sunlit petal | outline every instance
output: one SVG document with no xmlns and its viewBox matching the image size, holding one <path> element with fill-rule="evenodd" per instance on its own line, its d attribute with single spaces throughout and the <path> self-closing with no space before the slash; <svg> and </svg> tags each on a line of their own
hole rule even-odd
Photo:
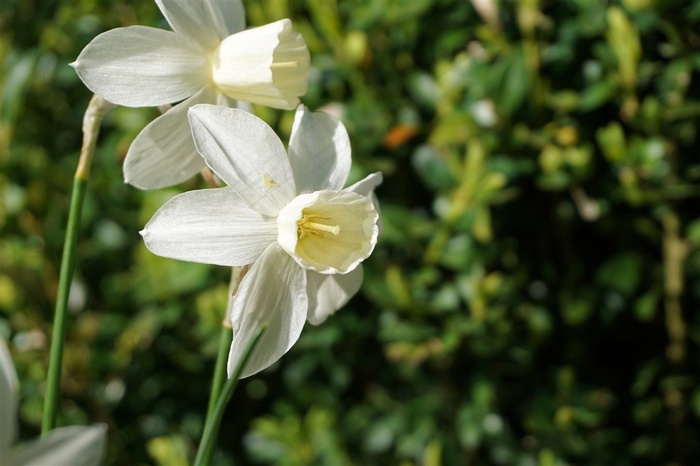
<svg viewBox="0 0 700 466">
<path fill-rule="evenodd" d="M 227 184 L 237 191 L 243 200 L 252 208 L 266 215 L 275 216 L 295 195 L 295 185 L 289 161 L 281 141 L 270 127 L 258 117 L 242 110 L 209 105 L 197 105 L 190 110 L 189 116 L 196 147 L 207 163 Z"/>
<path fill-rule="evenodd" d="M 192 105 L 205 102 L 217 102 L 217 93 L 208 85 L 192 97 L 182 102 L 154 120 L 141 131 L 130 147 L 123 166 L 125 182 L 142 189 L 155 189 L 174 185 L 183 182 L 198 173 L 206 165 L 204 159 L 198 154 L 193 141 L 187 117 L 187 111 Z"/>
<path fill-rule="evenodd" d="M 245 12 L 241 0 L 201 0 L 193 1 L 171 0 L 156 0 L 158 6 L 172 28 L 177 33 L 201 45 L 204 50 L 210 53 L 221 40 L 234 33 L 241 31 L 245 28 Z"/>
<path fill-rule="evenodd" d="M 15 465 L 87 466 L 102 464 L 106 452 L 107 442 L 107 426 L 103 424 L 96 424 L 91 426 L 72 426 L 55 429 L 48 432 L 44 437 L 22 445 L 10 453 L 8 461 L 1 464 Z"/>
<path fill-rule="evenodd" d="M 311 112 L 301 105 L 296 112 L 289 145 L 289 157 L 296 183 L 298 193 L 304 193 L 327 189 L 332 190 L 342 190 L 350 171 L 351 161 L 351 150 L 349 137 L 345 128 L 342 123 L 327 113 L 319 112 Z"/>
<path fill-rule="evenodd" d="M 347 303 L 351 297 L 355 295 L 359 290 L 361 286 L 363 278 L 363 267 L 361 263 L 352 271 L 346 274 L 321 274 L 311 271 L 307 271 L 307 287 L 309 303 L 309 308 L 307 317 L 307 321 L 313 325 L 318 325 L 325 321 L 327 317 L 333 314 Z"/>
<path fill-rule="evenodd" d="M 263 216 L 249 208 L 230 187 L 190 191 L 176 196 L 159 209 L 141 233 L 148 249 L 160 256 L 195 262 L 232 266 L 242 266 L 255 261 L 271 243 L 275 242 L 277 232 L 275 219 Z"/>
<path fill-rule="evenodd" d="M 264 323 L 267 328 L 243 370 L 242 377 L 250 376 L 266 368 L 275 362 L 291 348 L 299 337 L 307 317 L 308 301 L 306 290 L 306 272 L 293 261 L 277 244 L 273 244 L 263 253 L 243 279 L 234 300 L 232 316 L 233 338 L 228 363 L 229 377 L 253 335 Z"/>
<path fill-rule="evenodd" d="M 17 420 L 18 398 L 19 384 L 17 375 L 14 364 L 4 338 L 0 338 L 0 451 L 6 452 L 15 439 L 17 427 Z"/>
<path fill-rule="evenodd" d="M 353 192 L 360 194 L 364 196 L 370 196 L 378 186 L 382 183 L 383 179 L 383 175 L 379 172 L 375 172 L 367 176 L 361 180 L 351 185 L 343 190 Z"/>
<path fill-rule="evenodd" d="M 115 104 L 134 107 L 155 106 L 180 101 L 194 94 L 209 82 L 209 60 L 191 42 L 174 32 L 142 26 L 133 26 L 114 29 L 99 35 L 86 46 L 72 65 L 84 83 L 90 90 Z"/>
<path fill-rule="evenodd" d="M 378 213 L 380 212 L 380 208 L 377 196 L 374 191 L 383 181 L 383 175 L 378 171 L 367 176 L 361 180 L 346 188 L 343 190 L 357 193 L 369 197 Z M 380 214 L 377 221 L 378 233 L 381 234 L 384 225 Z"/>
</svg>

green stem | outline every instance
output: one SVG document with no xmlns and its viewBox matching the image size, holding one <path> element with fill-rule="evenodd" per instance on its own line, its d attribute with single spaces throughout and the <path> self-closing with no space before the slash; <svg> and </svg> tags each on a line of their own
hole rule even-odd
<svg viewBox="0 0 700 466">
<path fill-rule="evenodd" d="M 221 331 L 219 346 L 208 406 L 206 417 L 205 425 L 209 422 L 219 397 L 225 378 L 227 355 L 232 339 L 232 332 L 230 320 L 230 313 L 234 298 L 240 283 L 250 266 L 244 266 L 242 267 L 232 267 L 228 294 L 229 298 L 227 305 L 226 314 L 222 322 L 223 327 Z"/>
<path fill-rule="evenodd" d="M 80 226 L 82 207 L 99 130 L 100 123 L 104 115 L 113 105 L 96 95 L 92 99 L 86 111 L 83 122 L 83 145 L 75 175 L 59 276 L 59 281 L 52 334 L 47 381 L 47 388 L 44 406 L 42 425 L 42 436 L 55 427 L 56 423 L 60 387 L 62 360 L 66 326 L 66 318 L 70 288 L 75 262 L 75 252 Z"/>
<path fill-rule="evenodd" d="M 251 339 L 243 354 L 243 356 L 226 382 L 222 392 L 218 399 L 212 415 L 205 425 L 201 443 L 198 449 L 194 463 L 194 466 L 201 466 L 211 464 L 211 459 L 214 452 L 215 442 L 220 424 L 222 418 L 227 405 L 237 385 L 238 380 L 247 361 L 260 338 L 266 329 L 266 325 L 262 325 L 256 332 Z"/>
<path fill-rule="evenodd" d="M 75 250 L 80 224 L 80 214 L 86 190 L 87 181 L 75 178 L 74 182 L 67 229 L 65 239 L 59 278 L 58 292 L 53 326 L 47 382 L 47 390 L 44 407 L 42 427 L 42 435 L 55 427 L 56 421 L 64 338 L 66 326 L 66 313 L 71 281 L 75 260 Z"/>
<path fill-rule="evenodd" d="M 216 363 L 207 412 L 205 425 L 208 424 L 213 413 L 220 395 L 225 380 L 227 356 L 232 340 L 232 329 L 227 326 L 222 326 Z"/>
</svg>

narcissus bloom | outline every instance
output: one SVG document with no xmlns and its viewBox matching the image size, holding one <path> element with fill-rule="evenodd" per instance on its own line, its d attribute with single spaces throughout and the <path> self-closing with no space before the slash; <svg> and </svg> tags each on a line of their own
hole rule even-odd
<svg viewBox="0 0 700 466">
<path fill-rule="evenodd" d="M 244 31 L 245 23 L 244 7 L 239 0 L 155 0 L 173 31 L 141 26 L 118 28 L 103 33 L 90 42 L 72 65 L 88 88 L 112 103 L 132 107 L 155 106 L 179 102 L 175 107 L 149 124 L 132 143 L 125 161 L 124 174 L 126 182 L 141 188 L 150 189 L 172 185 L 188 179 L 204 167 L 204 160 L 196 154 L 187 121 L 187 108 L 199 103 L 209 103 L 232 107 L 237 100 L 291 110 L 299 104 L 299 97 L 306 92 L 309 67 L 309 52 L 301 35 L 293 31 L 291 21 L 287 19 Z"/>
<path fill-rule="evenodd" d="M 379 218 L 373 191 L 383 178 L 377 172 L 344 189 L 351 165 L 349 137 L 342 124 L 328 114 L 310 112 L 302 106 L 297 110 L 287 153 L 282 143 L 270 127 L 257 117 L 242 110 L 209 105 L 197 105 L 188 111 L 195 145 L 210 167 L 229 186 L 222 188 L 186 192 L 173 198 L 158 211 L 142 231 L 146 246 L 155 254 L 176 259 L 230 266 L 253 264 L 241 282 L 232 304 L 233 341 L 229 361 L 230 374 L 252 336 L 263 323 L 269 324 L 242 373 L 245 378 L 275 363 L 297 341 L 306 320 L 317 325 L 342 306 L 358 291 L 362 281 L 362 263 L 373 251 L 379 231 Z"/>
</svg>

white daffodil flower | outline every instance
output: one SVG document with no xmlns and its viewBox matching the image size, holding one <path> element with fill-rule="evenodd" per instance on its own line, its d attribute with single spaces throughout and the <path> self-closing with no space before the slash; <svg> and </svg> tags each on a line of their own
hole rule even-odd
<svg viewBox="0 0 700 466">
<path fill-rule="evenodd" d="M 105 424 L 97 424 L 90 426 L 71 426 L 59 428 L 50 431 L 42 438 L 18 445 L 13 445 L 16 434 L 19 385 L 14 365 L 4 339 L 0 338 L 0 464 L 16 466 L 41 466 L 45 465 L 64 466 L 96 466 L 102 463 L 105 455 L 107 442 L 107 430 Z"/>
<path fill-rule="evenodd" d="M 307 46 L 301 35 L 293 31 L 291 21 L 286 19 L 245 31 L 245 15 L 241 0 L 155 0 L 173 30 L 168 31 L 150 27 L 136 26 L 113 29 L 98 36 L 86 46 L 72 65 L 88 88 L 112 103 L 132 107 L 156 106 L 178 102 L 176 106 L 149 124 L 136 138 L 128 151 L 124 166 L 125 181 L 139 188 L 150 189 L 173 185 L 188 179 L 206 166 L 196 152 L 187 122 L 187 109 L 195 104 L 210 103 L 230 107 L 235 106 L 236 100 L 286 109 L 295 108 L 299 103 L 299 97 L 306 92 L 310 58 Z"/>
<path fill-rule="evenodd" d="M 282 143 L 271 128 L 257 117 L 241 110 L 198 104 L 188 112 L 196 147 L 213 171 L 227 183 L 228 187 L 187 192 L 173 198 L 158 211 L 142 231 L 146 246 L 155 254 L 176 259 L 229 266 L 253 264 L 241 282 L 232 304 L 233 341 L 228 364 L 230 374 L 255 331 L 265 322 L 268 327 L 244 368 L 243 377 L 254 374 L 274 363 L 297 341 L 306 320 L 317 325 L 342 306 L 359 290 L 362 280 L 362 263 L 374 249 L 379 231 L 379 218 L 373 191 L 382 181 L 381 173 L 375 173 L 344 189 L 351 165 L 350 142 L 344 126 L 328 114 L 308 112 L 302 105 L 297 109 L 287 154 Z"/>
</svg>

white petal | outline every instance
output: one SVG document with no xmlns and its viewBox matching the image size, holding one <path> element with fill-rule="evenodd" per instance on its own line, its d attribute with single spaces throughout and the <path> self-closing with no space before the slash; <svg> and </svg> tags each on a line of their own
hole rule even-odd
<svg viewBox="0 0 700 466">
<path fill-rule="evenodd" d="M 201 0 L 193 1 L 171 0 L 155 0 L 159 8 L 174 31 L 200 44 L 207 52 L 211 52 L 224 38 L 245 28 L 245 12 L 241 0 Z"/>
<path fill-rule="evenodd" d="M 242 266 L 255 261 L 271 243 L 275 242 L 277 232 L 275 219 L 263 216 L 247 207 L 233 190 L 228 188 L 221 188 L 190 191 L 174 197 L 158 210 L 141 233 L 148 249 L 157 255 L 182 260 L 211 264 L 231 266 Z"/>
<path fill-rule="evenodd" d="M 249 113 L 254 113 L 253 105 L 249 103 L 244 101 L 231 99 L 231 101 L 236 102 L 236 104 L 231 106 L 245 111 Z"/>
<path fill-rule="evenodd" d="M 16 370 L 4 338 L 0 338 L 0 451 L 6 451 L 15 439 L 17 426 L 18 393 L 19 389 L 19 385 Z"/>
<path fill-rule="evenodd" d="M 376 188 L 381 184 L 383 180 L 383 176 L 381 172 L 376 172 L 367 176 L 361 180 L 346 188 L 343 190 L 354 192 L 366 196 L 370 196 Z"/>
<path fill-rule="evenodd" d="M 323 274 L 346 273 L 351 271 L 370 255 L 376 244 L 378 232 L 377 222 L 378 214 L 369 198 L 352 192 L 327 190 L 299 195 L 282 210 L 277 218 L 278 230 L 277 242 L 303 267 Z"/>
<path fill-rule="evenodd" d="M 207 163 L 227 184 L 237 191 L 243 200 L 252 208 L 265 215 L 274 216 L 295 196 L 295 185 L 289 161 L 283 145 L 275 133 L 264 121 L 249 113 L 242 110 L 209 105 L 197 105 L 190 110 L 189 118 L 196 147 Z"/>
<path fill-rule="evenodd" d="M 344 189 L 344 191 L 356 192 L 357 193 L 369 197 L 378 213 L 380 214 L 377 221 L 378 233 L 381 234 L 383 227 L 380 210 L 379 202 L 374 191 L 376 187 L 382 183 L 383 177 L 380 172 L 376 172 L 367 176 L 363 179 Z"/>
<path fill-rule="evenodd" d="M 309 309 L 307 317 L 308 322 L 315 326 L 325 321 L 327 317 L 333 314 L 347 303 L 351 297 L 355 295 L 359 290 L 361 286 L 363 278 L 363 267 L 361 263 L 355 270 L 346 274 L 334 274 L 330 275 L 317 273 L 312 271 L 307 271 L 307 288 L 309 300 Z"/>
<path fill-rule="evenodd" d="M 154 106 L 180 101 L 194 94 L 209 82 L 210 67 L 208 58 L 188 40 L 172 32 L 143 26 L 132 26 L 110 30 L 99 35 L 86 46 L 72 65 L 81 79 L 90 90 L 115 104 L 133 107 Z"/>
<path fill-rule="evenodd" d="M 282 249 L 276 242 L 264 252 L 245 276 L 234 299 L 232 317 L 233 339 L 228 362 L 229 378 L 253 335 L 262 324 L 267 324 L 267 329 L 253 351 L 242 373 L 242 378 L 252 375 L 266 368 L 275 362 L 291 348 L 297 340 L 302 330 L 307 316 L 308 302 L 306 291 L 306 273 Z"/>
<path fill-rule="evenodd" d="M 305 41 L 299 33 L 293 31 L 291 22 L 288 18 L 279 21 L 231 35 L 222 41 L 218 48 L 212 53 L 212 76 L 214 84 L 229 97 L 278 108 L 291 109 L 298 105 L 300 96 L 306 93 L 308 85 L 308 76 L 310 65 L 310 56 Z"/>
<path fill-rule="evenodd" d="M 249 103 L 230 98 L 212 86 L 208 86 L 209 89 L 213 91 L 216 96 L 215 105 L 230 108 L 236 108 L 245 111 L 249 113 L 254 113 L 252 105 Z M 204 103 L 212 103 L 210 102 L 201 102 Z"/>
<path fill-rule="evenodd" d="M 295 178 L 298 193 L 304 193 L 327 189 L 332 190 L 341 190 L 345 184 L 351 167 L 351 150 L 349 137 L 345 128 L 341 122 L 330 115 L 322 112 L 311 112 L 303 106 L 298 106 L 296 113 L 289 145 L 289 158 Z"/>
<path fill-rule="evenodd" d="M 103 463 L 107 444 L 107 427 L 103 424 L 96 424 L 91 426 L 72 426 L 55 429 L 48 432 L 46 436 L 24 445 L 11 452 L 9 461 L 2 464 L 32 466 L 94 466 Z"/>
<path fill-rule="evenodd" d="M 142 189 L 155 189 L 174 185 L 183 182 L 198 173 L 206 164 L 195 148 L 187 116 L 188 109 L 193 105 L 206 102 L 217 102 L 217 93 L 211 86 L 207 86 L 192 97 L 180 103 L 154 120 L 142 130 L 130 146 L 123 168 L 125 182 Z"/>
</svg>

